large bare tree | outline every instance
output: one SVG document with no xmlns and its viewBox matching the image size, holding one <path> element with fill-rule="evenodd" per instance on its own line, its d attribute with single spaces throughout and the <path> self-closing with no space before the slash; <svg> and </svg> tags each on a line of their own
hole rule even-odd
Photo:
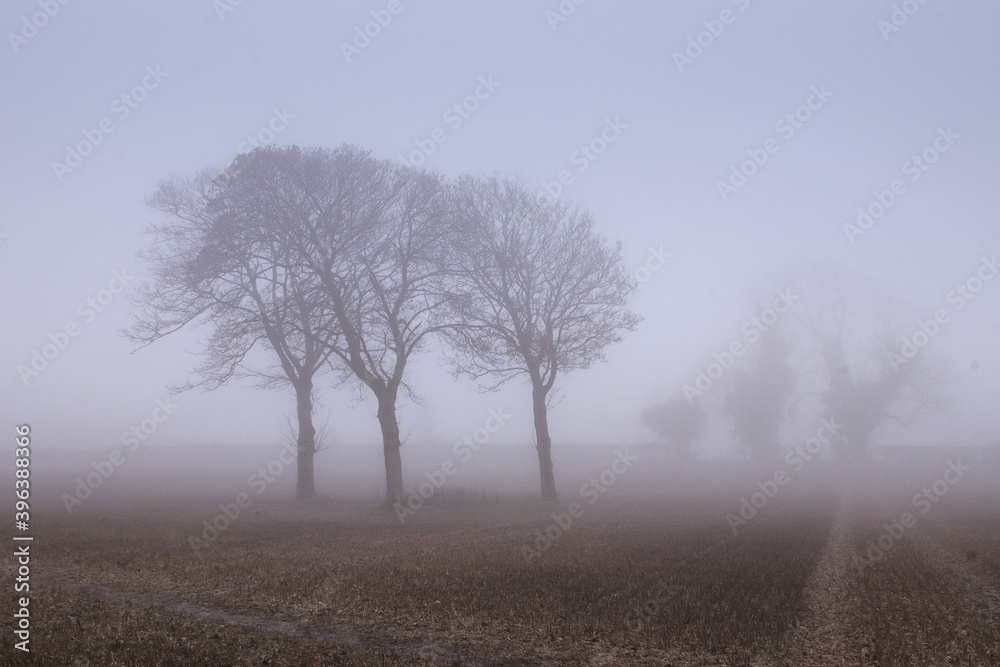
<svg viewBox="0 0 1000 667">
<path fill-rule="evenodd" d="M 891 355 L 899 351 L 902 340 L 917 331 L 918 319 L 909 314 L 899 301 L 878 289 L 871 280 L 831 264 L 814 265 L 802 279 L 803 306 L 801 313 L 807 343 L 812 349 L 806 358 L 814 360 L 815 386 L 809 394 L 817 395 L 836 422 L 843 424 L 834 448 L 834 455 L 843 460 L 862 459 L 869 455 L 873 437 L 879 428 L 890 421 L 909 426 L 918 416 L 939 412 L 945 404 L 942 390 L 949 377 L 933 350 L 924 350 L 903 364 L 894 364 Z"/>
<path fill-rule="evenodd" d="M 565 203 L 539 200 L 534 192 L 521 181 L 493 178 L 464 177 L 457 183 L 453 207 L 462 229 L 461 241 L 454 246 L 453 266 L 458 270 L 451 287 L 456 298 L 450 303 L 456 327 L 448 332 L 453 347 L 452 360 L 457 373 L 478 380 L 490 379 L 487 388 L 494 388 L 515 377 L 526 376 L 530 380 L 542 500 L 557 500 L 551 452 L 547 401 L 559 375 L 603 361 L 605 347 L 620 340 L 622 331 L 635 329 L 640 319 L 625 307 L 636 284 L 623 268 L 621 246 L 610 244 L 594 230 L 591 214 Z"/>
<path fill-rule="evenodd" d="M 335 317 L 337 336 L 328 339 L 331 351 L 358 381 L 368 388 L 376 399 L 386 471 L 386 504 L 401 502 L 403 493 L 400 431 L 396 404 L 401 390 L 412 393 L 404 380 L 408 361 L 442 325 L 436 314 L 447 298 L 441 288 L 448 270 L 445 260 L 452 241 L 447 192 L 438 177 L 412 168 L 373 158 L 365 151 L 348 145 L 338 149 L 260 148 L 238 159 L 225 175 L 228 207 L 239 215 L 258 216 L 270 236 L 281 247 L 292 253 L 303 269 L 303 279 Z"/>
<path fill-rule="evenodd" d="M 143 285 L 134 299 L 137 309 L 134 323 L 125 333 L 134 341 L 146 346 L 198 321 L 212 328 L 205 344 L 204 361 L 196 370 L 199 381 L 180 386 L 216 389 L 235 377 L 252 377 L 264 386 L 291 385 L 296 393 L 297 437 L 297 499 L 308 500 L 315 496 L 314 464 L 317 442 L 313 419 L 314 378 L 327 364 L 338 336 L 333 315 L 300 278 L 303 271 L 292 254 L 261 232 L 259 220 L 238 215 L 224 205 L 227 183 L 210 170 L 191 178 L 175 178 L 162 182 L 147 204 L 166 215 L 166 221 L 149 228 L 154 242 L 139 256 L 149 267 L 154 278 Z M 261 342 L 273 353 L 273 363 L 261 369 L 247 363 L 252 351 Z"/>
</svg>

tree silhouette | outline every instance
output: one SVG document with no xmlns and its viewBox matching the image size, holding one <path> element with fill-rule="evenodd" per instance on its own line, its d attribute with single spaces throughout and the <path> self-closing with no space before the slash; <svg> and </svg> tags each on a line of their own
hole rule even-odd
<svg viewBox="0 0 1000 667">
<path fill-rule="evenodd" d="M 641 420 L 643 424 L 656 432 L 665 439 L 678 457 L 687 459 L 693 457 L 692 443 L 703 431 L 707 420 L 704 411 L 699 402 L 690 402 L 685 399 L 675 398 L 661 404 L 648 407 L 641 412 Z"/>
<path fill-rule="evenodd" d="M 298 431 L 297 440 L 297 498 L 304 501 L 315 496 L 313 459 L 316 451 L 316 431 L 313 424 L 313 392 L 315 376 L 327 365 L 338 333 L 332 314 L 299 278 L 301 267 L 288 251 L 261 234 L 258 221 L 235 214 L 221 205 L 227 185 L 214 172 L 206 171 L 192 178 L 175 178 L 162 182 L 147 204 L 166 215 L 167 220 L 150 228 L 153 244 L 139 256 L 149 268 L 154 278 L 141 286 L 133 300 L 136 310 L 133 325 L 123 333 L 136 343 L 146 346 L 191 324 L 202 323 L 212 329 L 204 347 L 204 362 L 194 371 L 200 380 L 177 387 L 184 390 L 198 386 L 210 390 L 220 387 L 235 377 L 252 377 L 263 386 L 292 385 L 296 394 Z M 265 369 L 247 364 L 251 352 L 260 343 L 271 350 L 273 363 Z"/>
<path fill-rule="evenodd" d="M 402 501 L 401 439 L 396 409 L 399 391 L 411 391 L 404 381 L 408 361 L 440 327 L 434 316 L 446 301 L 442 288 L 454 228 L 449 224 L 447 191 L 437 176 L 384 160 L 376 160 L 360 148 L 345 146 L 338 149 L 262 148 L 240 157 L 224 175 L 228 198 L 225 205 L 237 215 L 257 218 L 266 236 L 291 255 L 301 271 L 300 280 L 333 316 L 338 336 L 328 338 L 329 349 L 354 378 L 370 390 L 376 400 L 386 471 L 386 504 Z"/>
<path fill-rule="evenodd" d="M 626 308 L 626 301 L 636 285 L 622 266 L 621 247 L 608 244 L 594 229 L 590 214 L 563 203 L 541 201 L 523 182 L 502 179 L 465 177 L 456 185 L 455 213 L 462 230 L 451 260 L 457 271 L 451 282 L 454 299 L 449 303 L 456 328 L 448 330 L 453 352 L 451 361 L 457 373 L 478 380 L 491 378 L 490 389 L 521 375 L 530 380 L 542 500 L 557 500 L 551 453 L 547 400 L 558 376 L 603 360 L 605 347 L 621 340 L 621 331 L 635 329 L 640 319 Z"/>
<path fill-rule="evenodd" d="M 811 342 L 814 373 L 818 380 L 811 394 L 818 395 L 835 421 L 844 425 L 835 442 L 834 455 L 843 460 L 856 460 L 868 457 L 873 436 L 882 425 L 892 420 L 906 426 L 919 416 L 940 411 L 945 403 L 941 391 L 948 377 L 932 351 L 924 350 L 903 364 L 893 364 L 891 355 L 899 352 L 901 341 L 917 327 L 917 319 L 903 314 L 899 301 L 881 292 L 870 280 L 831 265 L 814 266 L 803 279 L 803 327 Z"/>
<path fill-rule="evenodd" d="M 778 431 L 787 409 L 791 393 L 796 384 L 797 376 L 789 362 L 790 346 L 786 336 L 778 326 L 773 326 L 762 332 L 754 348 L 756 360 L 733 370 L 732 387 L 722 402 L 722 410 L 733 417 L 735 431 L 749 454 L 754 460 L 770 460 L 779 454 Z"/>
</svg>

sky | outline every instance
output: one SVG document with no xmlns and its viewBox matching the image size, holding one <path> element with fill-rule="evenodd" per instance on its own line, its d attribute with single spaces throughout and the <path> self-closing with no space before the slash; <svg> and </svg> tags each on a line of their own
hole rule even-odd
<svg viewBox="0 0 1000 667">
<path fill-rule="evenodd" d="M 959 312 L 947 297 L 1000 251 L 1000 126 L 995 121 L 1000 92 L 999 4 L 985 0 L 804 2 L 746 0 L 676 3 L 594 0 L 470 2 L 404 0 L 338 3 L 185 0 L 151 3 L 10 0 L 0 8 L 3 142 L 0 154 L 1 422 L 28 423 L 44 448 L 110 447 L 169 398 L 174 406 L 149 440 L 158 445 L 270 444 L 281 441 L 294 412 L 294 394 L 236 382 L 214 392 L 170 393 L 169 387 L 188 380 L 207 330 L 194 329 L 140 350 L 118 333 L 132 321 L 131 296 L 146 274 L 135 254 L 150 242 L 143 230 L 161 218 L 144 203 L 163 178 L 225 166 L 255 143 L 327 147 L 357 143 L 379 158 L 408 161 L 452 177 L 465 173 L 513 175 L 592 211 L 600 234 L 622 243 L 627 267 L 641 282 L 630 303 L 644 323 L 608 352 L 607 363 L 563 377 L 550 421 L 557 459 L 561 444 L 655 441 L 638 419 L 642 408 L 677 395 L 713 353 L 727 348 L 762 300 L 811 262 L 831 261 L 869 278 L 917 314 L 911 329 L 943 307 L 952 316 L 928 345 L 956 370 L 949 409 L 904 428 L 886 429 L 881 441 L 958 444 L 1000 441 L 1000 280 L 989 282 Z M 409 378 L 421 400 L 401 402 L 401 429 L 409 444 L 453 442 L 481 427 L 493 409 L 511 415 L 492 443 L 518 446 L 532 440 L 530 389 L 519 382 L 485 395 L 467 381 L 455 381 L 432 349 L 414 362 Z M 335 443 L 378 443 L 374 404 L 360 389 L 320 387 L 317 419 Z M 63 342 L 37 373 L 24 374 L 37 350 Z M 880 211 L 884 213 L 861 230 L 858 208 Z M 723 428 L 705 451 L 728 451 Z"/>
</svg>

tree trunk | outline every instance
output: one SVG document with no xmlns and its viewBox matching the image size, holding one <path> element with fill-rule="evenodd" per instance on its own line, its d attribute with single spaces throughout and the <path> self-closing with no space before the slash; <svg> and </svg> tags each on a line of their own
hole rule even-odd
<svg viewBox="0 0 1000 667">
<path fill-rule="evenodd" d="M 551 454 L 551 441 L 547 421 L 546 390 L 538 383 L 534 383 L 532 392 L 534 421 L 540 474 L 541 492 L 541 500 L 546 501 L 556 502 L 557 498 Z"/>
<path fill-rule="evenodd" d="M 378 403 L 378 418 L 382 433 L 386 476 L 386 494 L 385 505 L 390 507 L 402 501 L 403 497 L 402 465 L 400 454 L 401 443 L 395 403 L 395 396 L 393 392 L 377 393 Z"/>
<path fill-rule="evenodd" d="M 834 457 L 848 462 L 855 463 L 862 461 L 868 458 L 869 452 L 869 445 L 871 437 L 871 430 L 864 427 L 857 427 L 852 424 L 848 424 L 843 433 L 838 439 L 840 447 L 838 452 L 835 444 Z"/>
<path fill-rule="evenodd" d="M 311 381 L 296 386 L 298 430 L 297 447 L 297 468 L 296 499 L 301 502 L 315 499 L 314 463 L 314 456 L 316 449 L 315 437 L 316 433 L 312 420 L 313 412 L 313 406 L 311 394 L 312 388 Z"/>
</svg>

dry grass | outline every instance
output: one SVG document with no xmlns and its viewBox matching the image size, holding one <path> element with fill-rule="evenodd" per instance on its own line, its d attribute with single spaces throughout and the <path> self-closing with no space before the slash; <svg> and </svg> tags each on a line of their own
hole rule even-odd
<svg viewBox="0 0 1000 667">
<path fill-rule="evenodd" d="M 593 506 L 545 553 L 528 563 L 523 551 L 561 508 L 479 494 L 451 495 L 400 524 L 393 512 L 329 502 L 309 505 L 260 501 L 198 557 L 186 542 L 219 507 L 195 503 L 172 507 L 92 505 L 70 520 L 56 511 L 40 517 L 33 573 L 33 653 L 26 659 L 5 642 L 0 659 L 15 664 L 106 665 L 341 665 L 470 664 L 717 665 L 766 664 L 810 614 L 806 593 L 825 547 L 838 504 L 831 488 L 804 477 L 775 497 L 738 537 L 733 537 L 724 516 L 738 506 L 739 491 L 721 495 L 689 490 L 656 498 L 610 497 Z M 996 587 L 1000 549 L 995 512 L 956 502 L 950 511 L 920 525 L 920 536 L 906 536 L 878 565 L 856 568 L 853 577 L 836 583 L 854 600 L 849 615 L 863 630 L 865 656 L 842 664 L 998 664 L 996 619 L 984 613 L 989 599 L 968 600 L 975 580 Z M 893 496 L 865 504 L 854 523 L 854 545 L 861 547 L 900 506 Z M 949 557 L 975 551 L 974 568 L 953 567 Z M 4 632 L 10 634 L 11 597 L 2 609 Z"/>
<path fill-rule="evenodd" d="M 878 497 L 870 497 L 856 520 L 855 544 L 859 558 L 851 583 L 857 605 L 858 625 L 865 629 L 865 655 L 873 665 L 1000 665 L 1000 503 L 995 494 L 996 477 L 963 479 L 925 513 L 913 501 L 913 495 L 936 478 L 933 467 L 918 483 L 884 488 Z M 885 549 L 871 550 L 882 536 L 883 545 L 888 545 L 886 524 L 896 522 L 905 511 L 914 516 L 917 523 Z"/>
</svg>

